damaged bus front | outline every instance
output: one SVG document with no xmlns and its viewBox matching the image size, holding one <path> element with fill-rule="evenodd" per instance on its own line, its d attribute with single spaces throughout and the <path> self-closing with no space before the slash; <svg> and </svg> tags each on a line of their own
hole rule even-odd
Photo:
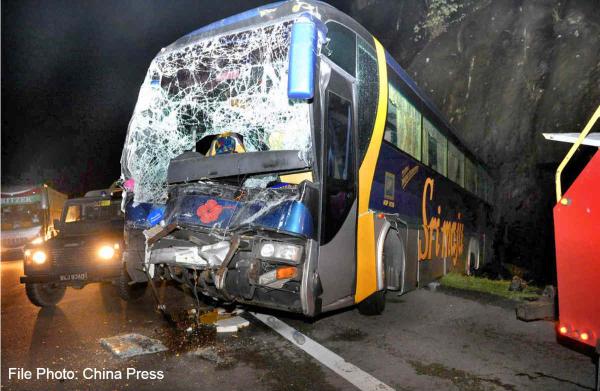
<svg viewBox="0 0 600 391">
<path fill-rule="evenodd" d="M 491 195 L 490 180 L 482 163 L 464 146 L 448 122 L 385 49 L 366 29 L 348 16 L 323 2 L 293 0 L 262 7 L 215 23 L 185 36 L 160 52 L 153 61 L 143 84 L 130 125 L 122 158 L 123 180 L 128 193 L 125 263 L 127 281 L 120 285 L 131 287 L 150 279 L 172 279 L 189 286 L 197 294 L 288 310 L 309 316 L 357 304 L 360 312 L 369 316 L 384 311 L 386 289 L 404 293 L 453 271 L 470 273 L 485 262 L 490 249 L 489 202 Z"/>
<path fill-rule="evenodd" d="M 318 71 L 317 56 L 324 38 L 323 25 L 301 3 L 289 2 L 280 7 L 267 6 L 194 32 L 162 50 L 153 61 L 143 84 L 130 125 L 122 158 L 123 178 L 128 200 L 125 266 L 130 284 L 159 279 L 174 280 L 191 288 L 195 295 L 201 294 L 227 301 L 245 302 L 311 315 L 315 314 L 315 299 L 320 293 L 319 279 L 311 267 L 317 260 L 320 196 L 316 166 L 318 145 L 315 141 L 315 88 L 314 72 Z"/>
</svg>

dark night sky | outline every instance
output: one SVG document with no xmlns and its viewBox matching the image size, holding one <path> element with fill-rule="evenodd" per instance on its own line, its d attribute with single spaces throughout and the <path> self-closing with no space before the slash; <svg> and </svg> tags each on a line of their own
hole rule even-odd
<svg viewBox="0 0 600 391">
<path fill-rule="evenodd" d="M 151 60 L 160 49 L 186 34 L 211 22 L 273 1 L 247 0 L 207 1 L 197 0 L 161 1 L 21 1 L 2 2 L 2 185 L 18 181 L 48 181 L 57 187 L 74 195 L 92 188 L 106 187 L 120 175 L 119 160 L 128 122 L 133 111 L 139 89 Z M 343 1 L 329 1 L 343 10 Z"/>
</svg>

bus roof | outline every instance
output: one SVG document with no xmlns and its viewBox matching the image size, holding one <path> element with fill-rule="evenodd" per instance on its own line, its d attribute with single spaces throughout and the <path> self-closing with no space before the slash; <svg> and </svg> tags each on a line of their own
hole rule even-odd
<svg viewBox="0 0 600 391">
<path fill-rule="evenodd" d="M 249 10 L 217 21 L 193 31 L 185 36 L 186 37 L 190 38 L 201 34 L 207 32 L 221 28 L 224 28 L 234 24 L 239 23 L 251 18 L 259 16 L 263 13 L 270 10 L 274 10 L 287 1 L 279 1 L 270 4 L 254 8 Z"/>
<path fill-rule="evenodd" d="M 200 28 L 180 38 L 168 46 L 164 48 L 158 53 L 157 57 L 162 55 L 189 45 L 206 38 L 241 29 L 254 25 L 263 24 L 272 21 L 288 18 L 293 15 L 309 14 L 315 18 L 325 22 L 329 20 L 333 20 L 340 21 L 367 40 L 372 39 L 372 35 L 361 25 L 349 16 L 330 5 L 321 1 L 309 0 L 288 0 L 286 1 L 280 1 L 262 6 L 222 19 Z"/>
</svg>

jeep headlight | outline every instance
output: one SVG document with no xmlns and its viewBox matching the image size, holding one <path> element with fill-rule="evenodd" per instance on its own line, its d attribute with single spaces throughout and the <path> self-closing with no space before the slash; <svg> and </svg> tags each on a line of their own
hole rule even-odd
<svg viewBox="0 0 600 391">
<path fill-rule="evenodd" d="M 101 259 L 108 260 L 114 257 L 115 251 L 114 247 L 110 245 L 102 245 L 98 251 L 98 255 Z"/>
<path fill-rule="evenodd" d="M 46 253 L 42 250 L 38 250 L 34 252 L 33 251 L 32 260 L 33 262 L 38 265 L 41 265 L 45 263 L 47 259 L 47 257 Z"/>
<path fill-rule="evenodd" d="M 260 249 L 260 256 L 264 258 L 272 258 L 295 262 L 299 262 L 301 258 L 302 252 L 302 246 L 290 244 L 275 242 L 263 242 Z"/>
</svg>

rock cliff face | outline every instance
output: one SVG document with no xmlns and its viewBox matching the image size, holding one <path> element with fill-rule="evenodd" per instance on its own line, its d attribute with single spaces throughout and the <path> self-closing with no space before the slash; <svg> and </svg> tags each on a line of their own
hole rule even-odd
<svg viewBox="0 0 600 391">
<path fill-rule="evenodd" d="M 554 273 L 554 247 L 551 209 L 554 203 L 554 170 L 568 149 L 566 144 L 550 142 L 543 139 L 542 132 L 579 132 L 600 102 L 600 3 L 596 0 L 535 1 L 531 0 L 509 1 L 474 0 L 468 1 L 432 0 L 399 1 L 383 0 L 353 0 L 344 10 L 368 28 L 395 57 L 449 119 L 469 148 L 488 164 L 496 184 L 494 217 L 497 229 L 496 261 L 515 263 L 529 268 L 540 281 L 551 281 Z M 590 155 L 590 149 L 580 151 L 579 155 Z"/>
</svg>

